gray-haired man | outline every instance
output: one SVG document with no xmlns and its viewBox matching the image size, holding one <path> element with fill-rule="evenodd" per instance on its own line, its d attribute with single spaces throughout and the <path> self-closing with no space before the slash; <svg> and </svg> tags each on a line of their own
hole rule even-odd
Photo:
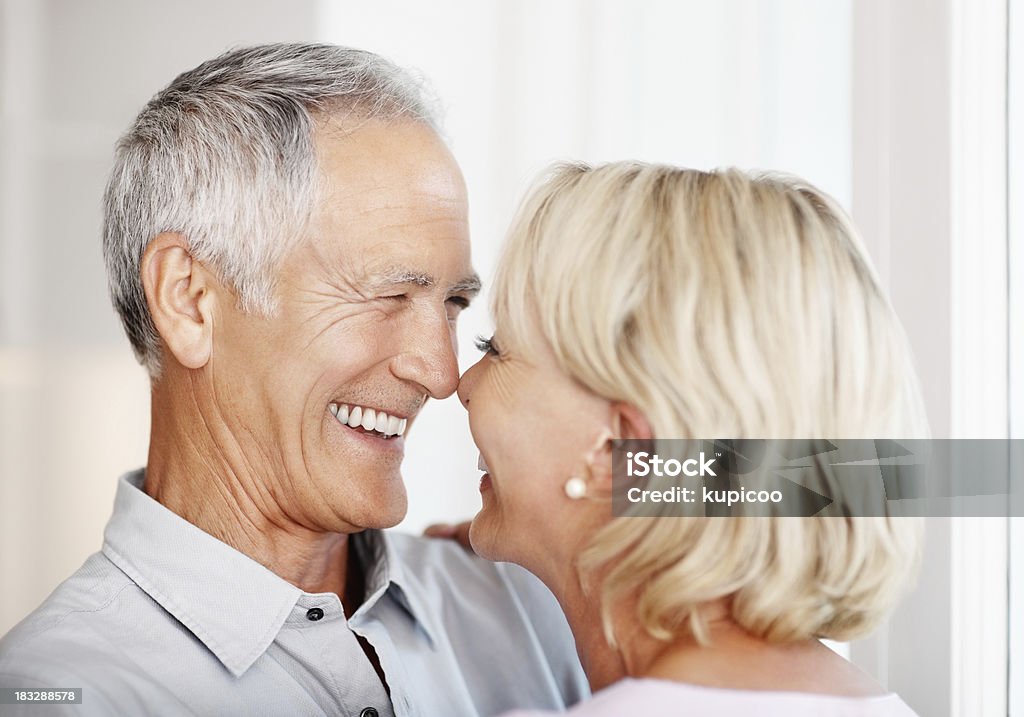
<svg viewBox="0 0 1024 717">
<path fill-rule="evenodd" d="M 0 687 L 83 687 L 82 705 L 66 706 L 69 714 L 490 715 L 512 707 L 564 707 L 587 690 L 564 619 L 546 590 L 519 569 L 477 561 L 453 543 L 379 533 L 404 517 L 407 499 L 399 471 L 405 431 L 428 397 L 445 398 L 456 389 L 455 323 L 480 284 L 471 268 L 464 183 L 416 83 L 392 64 L 370 53 L 323 45 L 275 45 L 232 51 L 180 76 L 145 107 L 119 145 L 107 193 L 104 248 L 113 299 L 137 355 L 152 375 L 152 430 L 147 469 L 122 477 L 102 549 L 0 642 Z"/>
</svg>

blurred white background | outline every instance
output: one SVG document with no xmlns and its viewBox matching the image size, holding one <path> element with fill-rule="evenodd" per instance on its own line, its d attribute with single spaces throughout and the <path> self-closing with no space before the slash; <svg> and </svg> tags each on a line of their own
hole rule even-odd
<svg viewBox="0 0 1024 717">
<path fill-rule="evenodd" d="M 815 181 L 849 207 L 851 196 L 850 0 L 826 3 L 809 0 L 729 0 L 725 2 L 597 2 L 593 0 L 506 2 L 443 1 L 426 4 L 387 0 L 370 5 L 348 2 L 325 3 L 321 8 L 319 38 L 372 49 L 428 76 L 446 111 L 446 130 L 469 185 L 475 266 L 488 283 L 503 234 L 519 199 L 539 172 L 558 159 L 597 161 L 633 158 L 707 168 L 724 165 L 787 169 Z M 430 419 L 418 421 L 405 466 L 412 499 L 405 528 L 417 530 L 432 520 L 472 515 L 478 506 L 476 454 L 470 441 L 464 411 L 456 400 L 430 406 Z M 464 369 L 478 359 L 472 338 L 490 332 L 486 294 L 461 325 L 461 362 Z"/>
<path fill-rule="evenodd" d="M 1015 96 L 1007 83 L 1008 0 L 643 0 L 436 0 L 430 3 L 285 0 L 153 1 L 0 0 L 0 635 L 99 547 L 118 475 L 145 462 L 149 389 L 107 299 L 100 249 L 100 198 L 115 141 L 147 99 L 180 72 L 233 46 L 269 41 L 318 40 L 364 47 L 426 74 L 446 107 L 446 130 L 469 184 L 475 264 L 488 280 L 505 227 L 530 180 L 552 160 L 636 158 L 706 168 L 725 165 L 782 170 L 802 175 L 838 198 L 859 224 L 915 346 L 935 436 L 1009 436 L 1010 337 L 1009 320 L 1020 338 L 1021 309 L 1009 313 L 1007 192 L 1021 190 L 1007 181 L 1007 102 Z M 907 698 L 923 714 L 1006 714 L 1007 696 L 1009 532 L 1006 521 L 946 521 L 934 524 L 922 586 L 887 629 L 852 649 L 853 658 Z M 405 468 L 411 506 L 404 530 L 473 515 L 478 505 L 476 459 L 461 406 L 453 399 L 430 405 L 410 438 Z M 490 330 L 485 297 L 463 320 L 460 340 L 463 369 L 477 359 L 472 337 Z"/>
</svg>

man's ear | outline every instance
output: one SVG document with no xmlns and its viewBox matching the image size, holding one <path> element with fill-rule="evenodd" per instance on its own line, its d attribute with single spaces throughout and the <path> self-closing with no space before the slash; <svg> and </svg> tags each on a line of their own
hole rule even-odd
<svg viewBox="0 0 1024 717">
<path fill-rule="evenodd" d="M 206 365 L 212 355 L 213 335 L 213 277 L 200 262 L 194 260 L 183 236 L 165 231 L 151 240 L 143 256 L 141 264 L 141 277 L 149 310 L 156 329 L 168 350 L 182 366 L 196 370 Z"/>
</svg>

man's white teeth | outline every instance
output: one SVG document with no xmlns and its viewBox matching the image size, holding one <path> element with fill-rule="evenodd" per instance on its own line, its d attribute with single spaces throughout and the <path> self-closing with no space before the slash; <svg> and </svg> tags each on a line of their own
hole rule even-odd
<svg viewBox="0 0 1024 717">
<path fill-rule="evenodd" d="M 361 425 L 365 430 L 374 430 L 376 423 L 376 413 L 374 409 L 364 409 L 362 418 Z"/>
<path fill-rule="evenodd" d="M 408 419 L 396 417 L 375 409 L 332 403 L 328 406 L 330 411 L 340 423 L 355 428 L 361 427 L 367 431 L 374 431 L 382 434 L 386 437 L 404 434 Z"/>
<path fill-rule="evenodd" d="M 482 455 L 483 454 L 479 454 L 478 461 L 478 466 L 477 464 L 478 469 L 485 472 L 489 472 L 489 469 Z"/>
</svg>

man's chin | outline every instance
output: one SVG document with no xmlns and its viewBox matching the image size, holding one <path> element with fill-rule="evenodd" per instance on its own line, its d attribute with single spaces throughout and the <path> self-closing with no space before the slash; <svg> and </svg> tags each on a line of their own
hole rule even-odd
<svg viewBox="0 0 1024 717">
<path fill-rule="evenodd" d="M 401 486 L 401 491 L 386 491 L 387 495 L 378 494 L 370 497 L 365 501 L 361 510 L 352 519 L 358 528 L 380 530 L 395 527 L 406 517 L 408 510 L 408 497 L 403 485 L 399 482 Z M 387 500 L 382 500 L 385 496 Z"/>
</svg>

